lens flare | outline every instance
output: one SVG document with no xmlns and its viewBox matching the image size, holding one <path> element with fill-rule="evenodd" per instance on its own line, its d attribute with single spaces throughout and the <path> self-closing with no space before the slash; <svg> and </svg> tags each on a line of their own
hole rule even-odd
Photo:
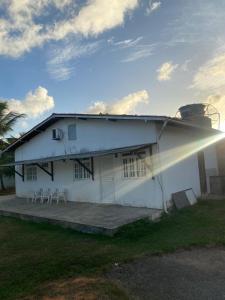
<svg viewBox="0 0 225 300">
<path fill-rule="evenodd" d="M 151 156 L 150 159 L 146 161 L 146 166 L 149 175 L 145 177 L 141 178 L 137 180 L 133 180 L 132 185 L 130 181 L 124 180 L 117 182 L 116 191 L 121 197 L 144 185 L 145 182 L 151 178 L 159 176 L 163 172 L 188 158 L 197 153 L 216 143 L 225 138 L 225 133 L 220 133 L 216 134 L 209 137 L 204 138 L 170 149 L 166 151 L 156 153 Z M 114 170 L 115 173 L 119 172 L 122 174 L 123 170 L 122 166 L 115 169 Z"/>
<path fill-rule="evenodd" d="M 184 160 L 200 151 L 205 149 L 211 145 L 212 145 L 224 138 L 225 138 L 225 133 L 219 133 L 206 138 L 200 139 L 190 143 L 185 144 L 181 146 L 176 147 L 163 152 L 158 153 L 152 156 L 154 173 L 155 176 L 169 168 Z"/>
</svg>

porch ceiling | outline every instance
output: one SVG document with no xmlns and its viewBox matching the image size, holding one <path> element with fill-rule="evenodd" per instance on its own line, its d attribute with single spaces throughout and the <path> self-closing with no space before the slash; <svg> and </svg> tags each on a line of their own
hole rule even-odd
<svg viewBox="0 0 225 300">
<path fill-rule="evenodd" d="M 74 154 L 68 154 L 56 156 L 40 158 L 36 159 L 29 160 L 17 161 L 12 163 L 4 164 L 0 165 L 0 167 L 6 167 L 20 165 L 28 165 L 33 164 L 50 162 L 64 160 L 69 160 L 87 158 L 93 157 L 104 156 L 112 154 L 121 153 L 129 151 L 137 151 L 146 148 L 156 143 L 145 143 L 147 144 L 143 144 L 130 146 L 119 148 L 115 148 L 106 150 L 102 150 L 86 152 Z"/>
</svg>

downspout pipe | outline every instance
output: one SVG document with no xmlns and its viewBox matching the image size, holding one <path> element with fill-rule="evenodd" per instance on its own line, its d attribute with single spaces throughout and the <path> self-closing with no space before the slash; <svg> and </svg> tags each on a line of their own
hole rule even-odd
<svg viewBox="0 0 225 300">
<path fill-rule="evenodd" d="M 159 133 L 156 138 L 157 145 L 157 149 L 159 157 L 160 165 L 161 166 L 160 152 L 159 145 L 159 140 L 160 140 L 165 129 L 169 121 L 169 118 L 167 118 L 164 122 L 161 128 Z M 163 181 L 162 179 L 162 175 L 160 171 L 160 179 L 158 177 L 158 181 L 161 189 L 162 195 L 163 208 L 165 213 L 168 213 L 168 211 L 164 195 L 164 191 L 163 182 L 161 182 L 160 181 L 161 178 L 161 181 Z"/>
</svg>

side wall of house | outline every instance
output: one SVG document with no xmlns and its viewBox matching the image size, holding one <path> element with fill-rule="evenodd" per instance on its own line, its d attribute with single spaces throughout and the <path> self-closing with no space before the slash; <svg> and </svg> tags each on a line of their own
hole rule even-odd
<svg viewBox="0 0 225 300">
<path fill-rule="evenodd" d="M 204 150 L 205 164 L 206 173 L 207 189 L 208 194 L 210 191 L 210 176 L 217 176 L 219 173 L 218 163 L 217 156 L 216 145 L 211 145 Z"/>
<path fill-rule="evenodd" d="M 186 133 L 184 129 L 180 130 L 176 128 L 167 126 L 163 133 L 159 142 L 160 155 L 160 159 L 162 164 L 162 168 L 166 168 L 165 169 L 162 174 L 162 179 L 164 191 L 165 201 L 170 201 L 171 199 L 172 193 L 187 189 L 192 188 L 196 195 L 199 196 L 200 194 L 200 188 L 199 173 L 197 156 L 198 155 L 194 154 L 186 158 L 185 157 L 188 151 L 192 151 L 187 147 L 183 146 L 190 144 L 193 140 L 192 136 L 188 130 Z"/>
<path fill-rule="evenodd" d="M 170 202 L 172 193 L 191 188 L 197 196 L 201 195 L 199 172 L 198 159 L 197 153 L 195 150 L 204 138 L 200 134 L 197 135 L 189 130 L 181 129 L 167 126 L 159 142 L 161 169 L 165 169 L 162 174 L 162 178 L 164 190 L 165 200 Z M 204 149 L 205 167 L 206 171 L 207 185 L 208 192 L 210 192 L 209 187 L 209 176 L 213 174 L 217 174 L 218 171 L 216 155 L 215 146 L 213 145 Z"/>
</svg>

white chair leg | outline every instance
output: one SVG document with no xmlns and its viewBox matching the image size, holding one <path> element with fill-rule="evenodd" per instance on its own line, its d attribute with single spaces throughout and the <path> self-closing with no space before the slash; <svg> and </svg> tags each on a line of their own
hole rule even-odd
<svg viewBox="0 0 225 300">
<path fill-rule="evenodd" d="M 31 201 L 32 203 L 36 203 L 36 194 L 34 194 Z"/>
</svg>

